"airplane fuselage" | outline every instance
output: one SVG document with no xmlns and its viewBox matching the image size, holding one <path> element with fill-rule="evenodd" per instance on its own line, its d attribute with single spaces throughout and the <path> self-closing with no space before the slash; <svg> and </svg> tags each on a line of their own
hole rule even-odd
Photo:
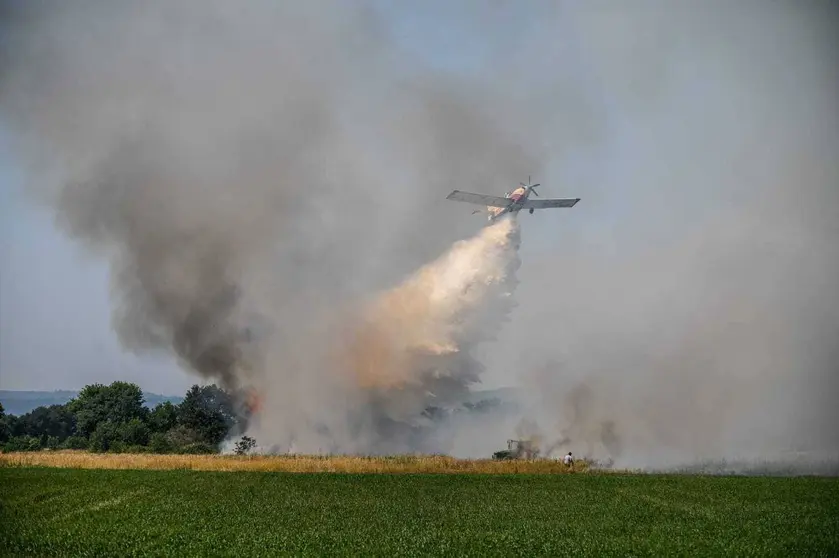
<svg viewBox="0 0 839 558">
<path fill-rule="evenodd" d="M 510 200 L 510 204 L 507 206 L 502 208 L 489 206 L 487 207 L 488 219 L 491 223 L 505 214 L 514 214 L 521 210 L 525 201 L 529 198 L 530 189 L 523 187 L 519 187 L 506 193 L 504 197 Z"/>
</svg>

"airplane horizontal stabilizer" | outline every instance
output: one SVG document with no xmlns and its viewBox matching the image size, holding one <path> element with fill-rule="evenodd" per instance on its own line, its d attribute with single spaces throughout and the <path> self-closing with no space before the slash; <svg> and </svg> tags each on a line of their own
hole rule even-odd
<svg viewBox="0 0 839 558">
<path fill-rule="evenodd" d="M 480 205 L 486 206 L 503 208 L 509 206 L 512 202 L 512 200 L 497 196 L 485 195 L 459 191 L 460 190 L 455 190 L 447 196 L 447 199 Z"/>
</svg>

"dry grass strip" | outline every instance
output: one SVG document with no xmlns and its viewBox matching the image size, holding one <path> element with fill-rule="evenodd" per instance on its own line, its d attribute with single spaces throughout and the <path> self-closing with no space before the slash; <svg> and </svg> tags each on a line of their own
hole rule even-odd
<svg viewBox="0 0 839 558">
<path fill-rule="evenodd" d="M 561 474 L 587 471 L 588 465 L 578 460 L 572 468 L 568 468 L 559 461 L 546 459 L 500 461 L 488 459 L 460 459 L 444 456 L 390 456 L 376 457 L 346 456 L 270 455 L 237 456 L 233 455 L 167 455 L 133 453 L 115 454 L 99 454 L 75 450 L 0 453 L 0 466 L 25 467 L 41 466 L 63 468 L 165 470 L 293 472 L 298 473 L 402 473 L 545 474 Z"/>
</svg>

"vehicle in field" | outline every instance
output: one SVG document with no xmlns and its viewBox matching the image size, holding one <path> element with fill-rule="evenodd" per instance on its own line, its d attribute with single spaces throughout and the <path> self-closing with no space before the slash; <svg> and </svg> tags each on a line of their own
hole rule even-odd
<svg viewBox="0 0 839 558">
<path fill-rule="evenodd" d="M 507 440 L 508 449 L 499 451 L 493 454 L 493 459 L 501 460 L 514 459 L 533 459 L 539 456 L 539 450 L 531 440 Z"/>
</svg>

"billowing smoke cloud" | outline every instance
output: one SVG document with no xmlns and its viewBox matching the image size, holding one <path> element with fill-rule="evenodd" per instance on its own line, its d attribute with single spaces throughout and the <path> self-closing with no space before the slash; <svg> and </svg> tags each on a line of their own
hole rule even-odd
<svg viewBox="0 0 839 558">
<path fill-rule="evenodd" d="M 201 377 L 263 390 L 274 444 L 312 448 L 390 449 L 395 439 L 407 447 L 485 456 L 511 436 L 537 434 L 548 446 L 644 466 L 736 455 L 772 456 L 792 447 L 837 451 L 836 420 L 839 257 L 839 156 L 835 13 L 817 4 L 748 2 L 530 4 L 458 3 L 456 8 L 422 3 L 435 22 L 464 30 L 457 45 L 430 38 L 441 60 L 466 66 L 459 72 L 429 67 L 406 46 L 412 16 L 374 3 L 152 2 L 11 3 L 0 20 L 0 110 L 36 195 L 55 209 L 62 229 L 108 258 L 112 270 L 115 328 L 127 349 L 172 352 Z M 444 354 L 458 344 L 470 347 L 487 336 L 482 328 L 449 329 L 451 316 L 402 323 L 388 309 L 406 293 L 429 294 L 402 281 L 475 231 L 462 207 L 442 200 L 452 188 L 499 193 L 529 173 L 546 186 L 542 193 L 583 198 L 575 209 L 527 216 L 515 310 L 496 341 L 479 350 Z M 477 377 L 522 386 L 522 416 L 473 422 L 420 443 L 402 428 L 430 396 L 454 400 Z M 468 317 L 503 308 L 503 299 L 488 290 L 483 304 L 469 304 Z M 487 48 L 462 53 L 475 40 Z M 381 353 L 351 350 L 373 344 Z M 447 371 L 431 382 L 430 369 Z"/>
</svg>

